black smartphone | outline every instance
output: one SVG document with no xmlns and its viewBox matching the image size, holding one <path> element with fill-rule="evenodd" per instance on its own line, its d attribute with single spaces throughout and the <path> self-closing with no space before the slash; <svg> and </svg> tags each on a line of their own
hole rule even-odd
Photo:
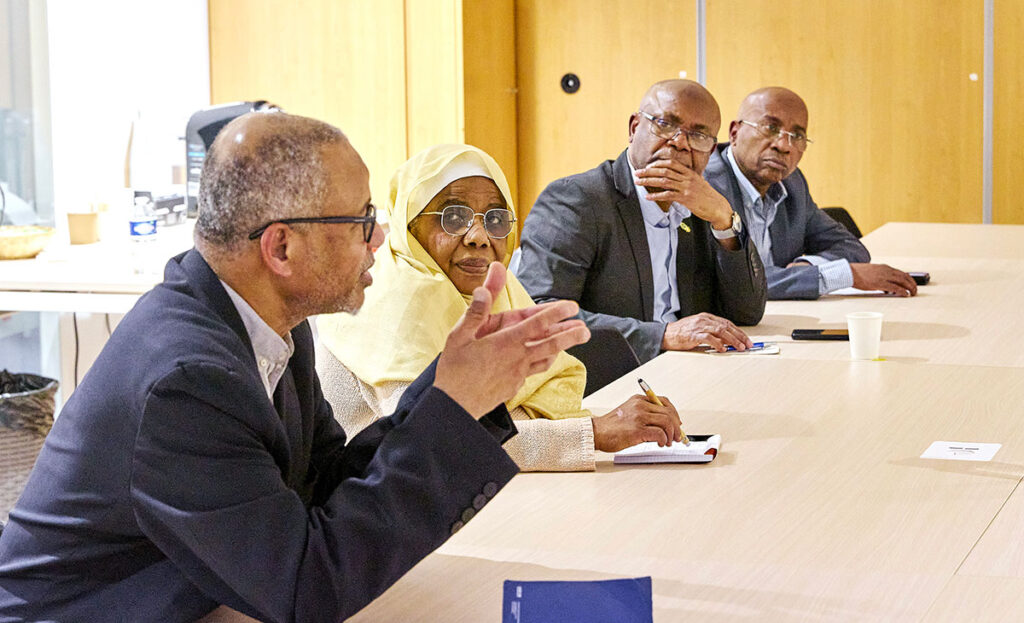
<svg viewBox="0 0 1024 623">
<path fill-rule="evenodd" d="M 707 442 L 714 435 L 697 435 L 687 434 L 687 438 L 692 442 Z"/>
<path fill-rule="evenodd" d="M 913 278 L 916 284 L 920 286 L 927 285 L 930 280 L 930 274 L 927 272 L 909 272 L 908 274 Z"/>
<path fill-rule="evenodd" d="M 793 329 L 791 336 L 793 340 L 815 340 L 838 341 L 849 341 L 848 329 Z"/>
</svg>

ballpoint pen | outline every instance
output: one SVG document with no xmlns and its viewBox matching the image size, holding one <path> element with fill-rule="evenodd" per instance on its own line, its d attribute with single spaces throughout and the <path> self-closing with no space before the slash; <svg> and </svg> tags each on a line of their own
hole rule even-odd
<svg viewBox="0 0 1024 623">
<path fill-rule="evenodd" d="M 766 344 L 765 342 L 754 342 L 751 347 L 747 347 L 746 351 L 759 350 L 765 348 Z M 736 351 L 737 349 L 732 346 L 727 346 L 725 351 Z"/>
<path fill-rule="evenodd" d="M 664 406 L 657 395 L 653 391 L 642 379 L 637 379 L 640 387 L 647 397 L 649 401 L 659 406 Z M 690 444 L 690 440 L 680 426 L 681 440 L 684 445 L 689 446 Z"/>
</svg>

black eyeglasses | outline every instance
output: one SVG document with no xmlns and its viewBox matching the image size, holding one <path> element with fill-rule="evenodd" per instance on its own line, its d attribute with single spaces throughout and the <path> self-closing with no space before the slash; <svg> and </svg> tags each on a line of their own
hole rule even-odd
<svg viewBox="0 0 1024 623">
<path fill-rule="evenodd" d="M 813 143 L 802 131 L 790 132 L 783 129 L 779 124 L 765 121 L 765 122 L 756 123 L 744 120 L 740 120 L 741 123 L 755 128 L 763 137 L 772 141 L 776 140 L 781 135 L 786 136 L 789 140 L 790 145 L 799 150 L 804 150 L 808 144 Z"/>
<path fill-rule="evenodd" d="M 477 216 L 481 216 L 485 231 L 490 238 L 499 239 L 507 237 L 512 232 L 512 225 L 516 220 L 511 210 L 504 208 L 498 208 L 487 210 L 484 214 L 476 213 L 471 207 L 460 205 L 449 205 L 439 212 L 421 212 L 420 215 L 439 215 L 441 219 L 441 227 L 448 234 L 454 236 L 461 236 L 466 234 L 472 226 Z"/>
<path fill-rule="evenodd" d="M 695 130 L 687 130 L 672 122 L 643 111 L 637 112 L 648 120 L 650 133 L 658 137 L 670 141 L 677 137 L 680 133 L 685 134 L 688 146 L 697 151 L 706 152 L 711 150 L 718 140 L 714 137 Z"/>
<path fill-rule="evenodd" d="M 369 203 L 364 216 L 336 216 L 314 217 L 300 217 L 270 221 L 248 235 L 248 239 L 253 240 L 258 239 L 270 225 L 278 223 L 287 225 L 301 223 L 324 223 L 328 224 L 351 223 L 361 223 L 363 228 L 363 235 L 365 243 L 370 243 L 376 223 L 376 207 Z"/>
</svg>

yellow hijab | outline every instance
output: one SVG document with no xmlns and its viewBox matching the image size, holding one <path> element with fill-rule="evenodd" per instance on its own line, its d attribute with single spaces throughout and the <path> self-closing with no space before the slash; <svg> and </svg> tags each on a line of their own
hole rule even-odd
<svg viewBox="0 0 1024 623">
<path fill-rule="evenodd" d="M 470 145 L 437 145 L 416 154 L 398 169 L 390 181 L 387 211 L 391 229 L 375 255 L 372 285 L 365 292 L 365 302 L 357 315 L 342 313 L 321 316 L 316 320 L 320 339 L 329 351 L 358 378 L 372 386 L 394 381 L 408 382 L 416 378 L 443 349 L 447 335 L 466 310 L 471 297 L 462 295 L 408 229 L 408 225 L 426 206 L 435 195 L 456 179 L 478 175 L 493 179 L 511 211 L 515 211 L 506 179 L 496 162 L 488 154 Z M 510 410 L 521 406 L 531 418 L 557 419 L 592 415 L 580 407 L 587 374 L 581 361 L 561 352 L 547 372 L 530 376 L 514 398 L 505 404 Z M 505 286 L 494 301 L 493 312 L 529 307 L 535 304 L 515 276 L 508 272 Z M 515 229 L 506 239 L 506 267 L 518 240 Z"/>
</svg>

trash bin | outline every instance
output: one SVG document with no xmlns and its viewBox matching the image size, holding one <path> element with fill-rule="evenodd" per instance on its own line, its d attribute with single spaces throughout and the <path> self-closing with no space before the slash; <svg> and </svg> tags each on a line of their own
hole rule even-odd
<svg viewBox="0 0 1024 623">
<path fill-rule="evenodd" d="M 0 373 L 0 427 L 12 430 L 26 430 L 45 436 L 52 427 L 55 407 L 55 394 L 59 384 L 56 380 L 33 374 L 13 374 L 3 369 Z"/>
<path fill-rule="evenodd" d="M 53 424 L 55 405 L 55 395 L 58 385 L 56 380 L 32 374 L 13 374 L 3 369 L 0 373 L 0 525 L 7 522 L 8 514 L 23 490 L 46 436 Z"/>
</svg>

